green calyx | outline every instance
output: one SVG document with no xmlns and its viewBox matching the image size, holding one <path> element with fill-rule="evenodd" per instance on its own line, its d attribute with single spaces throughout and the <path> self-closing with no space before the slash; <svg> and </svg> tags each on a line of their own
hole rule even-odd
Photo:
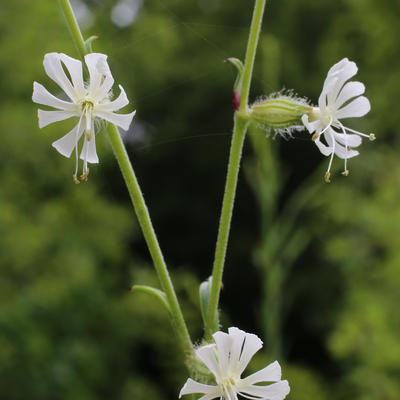
<svg viewBox="0 0 400 400">
<path fill-rule="evenodd" d="M 255 122 L 269 129 L 273 129 L 278 130 L 291 128 L 297 126 L 302 126 L 303 124 L 301 119 L 303 115 L 311 112 L 312 108 L 304 99 L 293 97 L 289 95 L 279 95 L 257 102 L 252 105 L 250 112 L 251 112 L 250 120 Z"/>
</svg>

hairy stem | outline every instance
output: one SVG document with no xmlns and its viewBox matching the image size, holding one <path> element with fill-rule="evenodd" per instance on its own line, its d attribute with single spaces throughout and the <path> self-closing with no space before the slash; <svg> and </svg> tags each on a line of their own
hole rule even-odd
<svg viewBox="0 0 400 400">
<path fill-rule="evenodd" d="M 213 333 L 218 330 L 219 323 L 218 312 L 218 306 L 220 290 L 222 283 L 222 278 L 230 229 L 233 208 L 236 191 L 238 176 L 243 145 L 247 128 L 248 120 L 239 117 L 236 113 L 228 167 L 226 182 L 219 227 L 217 243 L 214 262 L 206 323 L 206 337 L 210 338 Z"/>
<path fill-rule="evenodd" d="M 71 6 L 69 0 L 60 0 L 60 5 L 62 9 L 64 15 L 75 45 L 79 53 L 81 59 L 83 60 L 86 53 L 86 49 L 84 39 L 81 32 L 74 13 Z"/>
<path fill-rule="evenodd" d="M 248 125 L 248 99 L 254 63 L 266 0 L 256 0 L 251 24 L 247 47 L 240 98 L 240 104 L 239 111 L 235 113 L 233 134 L 229 159 L 227 175 L 218 234 L 213 268 L 209 302 L 208 306 L 205 330 L 205 336 L 209 339 L 214 332 L 219 329 L 218 306 L 220 293 L 222 282 L 222 278 L 230 230 L 231 222 L 241 158 L 244 141 Z"/>
<path fill-rule="evenodd" d="M 117 128 L 112 124 L 108 124 L 108 131 L 114 153 L 116 157 L 127 187 L 141 228 L 148 247 L 163 290 L 166 296 L 170 309 L 170 313 L 174 326 L 182 347 L 187 357 L 192 354 L 193 349 L 189 334 L 175 292 L 174 288 L 155 233 L 145 201 L 127 153 Z"/>
<path fill-rule="evenodd" d="M 266 1 L 267 0 L 256 0 L 255 6 L 253 14 L 249 36 L 248 41 L 243 75 L 242 86 L 240 97 L 240 105 L 239 112 L 242 113 L 247 112 L 249 94 L 254 64 L 260 32 L 261 32 L 262 22 Z"/>
<path fill-rule="evenodd" d="M 109 122 L 107 129 L 114 153 L 116 157 L 130 195 L 131 200 L 144 236 L 163 290 L 166 296 L 169 305 L 171 318 L 173 326 L 187 361 L 194 352 L 190 337 L 179 303 L 161 250 L 157 239 L 145 201 L 117 127 Z M 70 4 L 68 0 L 60 0 L 60 4 L 64 14 L 75 44 L 77 47 L 82 58 L 87 52 L 84 40 Z"/>
</svg>

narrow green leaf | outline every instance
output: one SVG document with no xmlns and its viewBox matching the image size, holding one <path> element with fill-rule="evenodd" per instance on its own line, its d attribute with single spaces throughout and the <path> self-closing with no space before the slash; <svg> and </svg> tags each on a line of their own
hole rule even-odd
<svg viewBox="0 0 400 400">
<path fill-rule="evenodd" d="M 231 57 L 226 59 L 226 62 L 228 62 L 235 66 L 237 70 L 238 74 L 234 84 L 234 92 L 240 92 L 243 74 L 244 70 L 244 66 L 241 60 L 238 59 L 233 57 Z"/>
<path fill-rule="evenodd" d="M 136 285 L 132 286 L 131 291 L 137 291 L 145 293 L 150 295 L 154 297 L 159 300 L 164 307 L 165 307 L 168 312 L 170 312 L 170 308 L 165 294 L 164 292 L 158 289 L 149 286 L 141 285 Z"/>
<path fill-rule="evenodd" d="M 95 35 L 90 37 L 84 42 L 85 46 L 85 49 L 87 53 L 92 53 L 93 51 L 92 45 L 93 41 L 98 40 L 99 38 L 99 36 L 95 36 Z"/>
</svg>

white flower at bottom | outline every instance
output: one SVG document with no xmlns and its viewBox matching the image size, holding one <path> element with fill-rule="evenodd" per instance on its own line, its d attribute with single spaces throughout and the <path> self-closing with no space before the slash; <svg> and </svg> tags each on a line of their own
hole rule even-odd
<svg viewBox="0 0 400 400">
<path fill-rule="evenodd" d="M 256 335 L 247 333 L 235 327 L 230 327 L 227 334 L 218 330 L 213 336 L 215 343 L 200 347 L 195 351 L 197 356 L 206 366 L 215 378 L 216 385 L 210 385 L 197 382 L 189 378 L 181 390 L 179 397 L 188 394 L 205 394 L 198 400 L 210 400 L 216 398 L 228 400 L 237 400 L 239 395 L 245 398 L 253 400 L 283 400 L 290 390 L 287 380 L 281 380 L 281 368 L 277 360 L 263 369 L 247 377 L 242 379 L 241 375 L 255 353 L 262 348 L 262 342 Z"/>
<path fill-rule="evenodd" d="M 345 58 L 333 66 L 328 72 L 319 101 L 318 107 L 314 107 L 309 113 L 303 115 L 302 120 L 304 125 L 310 133 L 314 133 L 313 140 L 323 155 L 331 157 L 325 177 L 326 182 L 330 182 L 330 171 L 334 154 L 343 159 L 344 159 L 344 175 L 348 175 L 347 163 L 347 159 L 357 156 L 359 152 L 353 149 L 361 144 L 361 137 L 367 137 L 371 140 L 376 139 L 373 134 L 367 135 L 344 126 L 340 120 L 348 118 L 362 117 L 370 111 L 370 102 L 365 96 L 361 96 L 365 90 L 365 86 L 360 82 L 346 82 L 356 74 L 358 69 L 355 63 Z M 327 144 L 322 143 L 320 139 L 322 134 Z"/>
<path fill-rule="evenodd" d="M 120 93 L 116 100 L 111 101 L 111 91 L 114 81 L 108 65 L 106 54 L 93 53 L 85 55 L 85 61 L 89 75 L 89 81 L 85 84 L 83 76 L 82 62 L 61 53 L 47 53 L 44 58 L 43 64 L 47 74 L 65 93 L 70 100 L 65 101 L 54 96 L 41 84 L 34 82 L 32 100 L 39 104 L 55 108 L 56 110 L 49 111 L 38 109 L 39 128 L 44 127 L 51 123 L 75 117 L 79 118 L 78 122 L 70 132 L 52 144 L 63 156 L 70 157 L 74 149 L 76 156 L 76 168 L 73 176 L 75 182 L 79 183 L 77 178 L 78 164 L 78 142 L 84 133 L 84 140 L 80 156 L 83 161 L 83 172 L 80 179 L 86 180 L 89 172 L 87 163 L 98 163 L 95 140 L 95 122 L 102 120 L 108 121 L 127 131 L 136 111 L 128 114 L 116 114 L 115 112 L 129 103 L 124 89 L 119 85 Z M 66 75 L 65 68 L 70 75 Z"/>
</svg>

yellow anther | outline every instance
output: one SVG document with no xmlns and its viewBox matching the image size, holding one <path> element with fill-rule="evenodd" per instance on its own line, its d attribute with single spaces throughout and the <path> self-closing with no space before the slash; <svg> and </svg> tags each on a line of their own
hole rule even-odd
<svg viewBox="0 0 400 400">
<path fill-rule="evenodd" d="M 80 184 L 80 182 L 77 178 L 76 174 L 73 174 L 73 180 L 75 184 Z"/>
<path fill-rule="evenodd" d="M 376 138 L 374 134 L 372 132 L 369 136 L 369 140 L 372 141 L 374 141 Z"/>
<path fill-rule="evenodd" d="M 329 171 L 327 171 L 325 175 L 325 181 L 326 183 L 330 183 L 331 182 L 330 177 L 331 175 Z"/>
<path fill-rule="evenodd" d="M 343 177 L 344 176 L 348 176 L 349 174 L 349 170 L 346 170 L 342 172 Z"/>
<path fill-rule="evenodd" d="M 89 169 L 89 167 L 80 177 L 81 180 L 86 182 L 87 180 L 88 182 Z"/>
<path fill-rule="evenodd" d="M 312 141 L 315 141 L 319 138 L 320 134 L 316 132 L 317 133 L 314 133 L 312 137 Z"/>
</svg>

